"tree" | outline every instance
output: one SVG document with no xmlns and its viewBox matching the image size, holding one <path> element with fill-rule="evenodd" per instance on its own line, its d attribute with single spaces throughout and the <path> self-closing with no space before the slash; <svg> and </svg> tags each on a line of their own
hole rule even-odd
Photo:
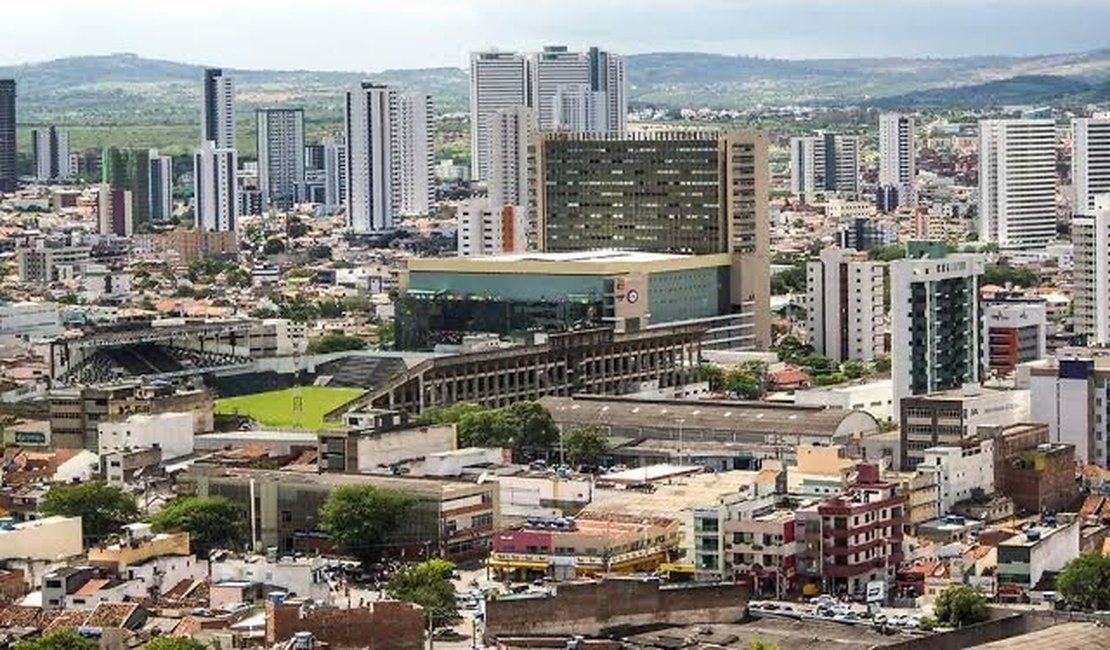
<svg viewBox="0 0 1110 650">
<path fill-rule="evenodd" d="M 465 415 L 489 409 L 469 402 L 455 402 L 449 405 L 432 406 L 421 411 L 415 420 L 417 424 L 424 425 L 449 423 L 458 424 Z"/>
<path fill-rule="evenodd" d="M 1093 552 L 1082 554 L 1068 562 L 1056 577 L 1056 588 L 1068 603 L 1073 604 L 1085 610 L 1110 610 L 1110 556 Z"/>
<path fill-rule="evenodd" d="M 279 238 L 270 238 L 265 243 L 262 250 L 264 255 L 276 255 L 285 252 L 286 248 L 285 244 Z"/>
<path fill-rule="evenodd" d="M 41 513 L 48 516 L 58 516 L 81 517 L 84 537 L 89 541 L 98 541 L 107 536 L 118 531 L 121 526 L 136 521 L 140 514 L 135 498 L 121 489 L 98 481 L 92 481 L 76 484 L 56 484 L 43 497 L 39 507 Z"/>
<path fill-rule="evenodd" d="M 518 430 L 515 424 L 505 411 L 498 409 L 481 408 L 463 415 L 458 422 L 458 439 L 460 446 L 467 447 L 472 446 L 513 448 Z"/>
<path fill-rule="evenodd" d="M 890 372 L 891 368 L 891 359 L 887 356 L 879 356 L 874 359 L 873 365 L 876 372 L 884 374 Z"/>
<path fill-rule="evenodd" d="M 778 650 L 778 646 L 773 643 L 757 638 L 753 638 L 748 643 L 749 650 Z"/>
<path fill-rule="evenodd" d="M 286 233 L 288 237 L 295 238 L 299 238 L 305 236 L 308 231 L 308 227 L 298 218 L 291 215 L 286 219 Z"/>
<path fill-rule="evenodd" d="M 368 346 L 365 340 L 357 336 L 338 333 L 331 333 L 311 340 L 307 347 L 307 352 L 311 354 L 319 354 L 364 349 Z"/>
<path fill-rule="evenodd" d="M 987 264 L 982 277 L 982 284 L 990 284 L 1002 286 L 1009 284 L 1015 286 L 1029 288 L 1039 286 L 1040 281 L 1037 275 L 1029 269 L 996 264 Z"/>
<path fill-rule="evenodd" d="M 773 274 L 770 280 L 770 285 L 771 295 L 784 295 L 796 293 L 804 293 L 806 288 L 806 269 L 804 264 L 798 264 L 790 268 Z"/>
<path fill-rule="evenodd" d="M 903 259 L 906 255 L 906 251 L 905 246 L 896 244 L 869 249 L 868 255 L 870 260 L 888 262 Z"/>
<path fill-rule="evenodd" d="M 595 425 L 573 427 L 564 437 L 563 444 L 567 460 L 573 465 L 581 465 L 598 466 L 609 453 L 610 449 L 609 444 L 601 428 Z"/>
<path fill-rule="evenodd" d="M 99 643 L 95 640 L 80 636 L 74 629 L 60 629 L 49 634 L 32 639 L 18 641 L 13 646 L 14 650 L 99 650 Z"/>
<path fill-rule="evenodd" d="M 757 369 L 745 364 L 731 370 L 725 374 L 722 383 L 724 389 L 741 399 L 754 400 L 761 398 L 764 392 L 764 385 L 763 374 Z"/>
<path fill-rule="evenodd" d="M 696 370 L 699 381 L 707 381 L 711 390 L 716 391 L 721 389 L 725 374 L 724 370 L 719 366 L 707 363 L 700 363 Z"/>
<path fill-rule="evenodd" d="M 935 604 L 935 615 L 938 622 L 951 627 L 960 627 L 984 621 L 988 618 L 987 601 L 983 595 L 972 586 L 959 584 L 951 586 L 944 590 L 938 597 Z"/>
<path fill-rule="evenodd" d="M 848 360 L 842 364 L 841 372 L 849 379 L 857 379 L 866 375 L 868 370 L 864 364 L 856 360 Z"/>
<path fill-rule="evenodd" d="M 380 348 L 385 349 L 392 348 L 395 340 L 395 325 L 393 320 L 387 320 L 376 325 L 376 332 Z"/>
<path fill-rule="evenodd" d="M 785 362 L 796 362 L 803 358 L 813 353 L 813 348 L 792 335 L 784 336 L 779 343 L 777 350 L 780 359 Z"/>
<path fill-rule="evenodd" d="M 515 452 L 536 451 L 547 453 L 558 444 L 560 433 L 549 411 L 535 401 L 523 401 L 513 403 L 505 408 L 506 414 L 516 431 L 511 445 Z"/>
<path fill-rule="evenodd" d="M 408 495 L 394 490 L 368 485 L 341 485 L 332 491 L 321 506 L 319 513 L 320 528 L 330 535 L 330 540 L 364 563 L 369 563 L 381 558 L 383 543 L 397 528 L 414 503 L 414 499 Z"/>
<path fill-rule="evenodd" d="M 217 496 L 201 497 L 190 496 L 173 500 L 168 503 L 150 519 L 155 532 L 189 532 L 191 550 L 199 556 L 207 556 L 211 550 L 223 548 L 240 548 L 246 540 L 243 511 L 238 505 L 225 498 Z"/>
<path fill-rule="evenodd" d="M 186 637 L 158 636 L 141 646 L 142 650 L 203 650 L 204 646 L 191 638 Z"/>
<path fill-rule="evenodd" d="M 451 581 L 455 568 L 454 564 L 446 560 L 434 558 L 404 568 L 393 575 L 389 581 L 386 590 L 391 597 L 397 600 L 419 604 L 430 615 L 433 627 L 449 624 L 459 619 L 455 588 Z"/>
</svg>

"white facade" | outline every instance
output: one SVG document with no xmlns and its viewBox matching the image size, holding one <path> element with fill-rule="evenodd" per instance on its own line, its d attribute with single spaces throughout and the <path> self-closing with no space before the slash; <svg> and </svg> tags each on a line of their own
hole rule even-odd
<svg viewBox="0 0 1110 650">
<path fill-rule="evenodd" d="M 53 516 L 16 524 L 9 529 L 0 528 L 0 561 L 17 560 L 53 561 L 82 554 L 82 523 L 80 517 L 70 517 Z"/>
<path fill-rule="evenodd" d="M 882 113 L 879 119 L 879 185 L 896 187 L 899 205 L 916 206 L 917 202 L 915 183 L 916 165 L 915 119 L 913 115 L 894 113 Z"/>
<path fill-rule="evenodd" d="M 1075 333 L 1088 336 L 1087 345 L 1110 346 L 1110 193 L 1094 197 L 1093 208 L 1085 214 L 1076 214 L 1072 221 L 1074 280 L 1073 295 L 1074 325 Z"/>
<path fill-rule="evenodd" d="M 1032 421 L 1048 423 L 1050 442 L 1074 445 L 1076 461 L 1091 463 L 1105 468 L 1110 466 L 1110 372 L 1102 358 L 1053 361 L 1033 367 L 1029 381 Z"/>
<path fill-rule="evenodd" d="M 322 603 L 331 603 L 330 587 L 323 571 L 327 561 L 320 558 L 281 558 L 276 561 L 270 561 L 262 556 L 249 556 L 244 558 L 233 558 L 210 562 L 210 580 L 213 585 L 229 581 L 241 581 L 253 583 L 259 583 L 292 593 L 298 597 L 309 598 Z"/>
<path fill-rule="evenodd" d="M 1056 237 L 1056 147 L 1055 122 L 1051 119 L 980 120 L 979 177 L 979 242 L 996 242 L 1003 249 L 1042 249 Z"/>
<path fill-rule="evenodd" d="M 960 447 L 934 447 L 923 451 L 924 460 L 917 468 L 918 472 L 931 472 L 936 474 L 938 489 L 937 496 L 938 514 L 947 514 L 955 504 L 971 498 L 973 491 L 980 490 L 987 496 L 994 494 L 994 440 L 984 440 L 978 446 Z"/>
<path fill-rule="evenodd" d="M 794 392 L 794 403 L 801 406 L 819 406 L 867 412 L 881 422 L 889 422 L 895 418 L 896 409 L 893 400 L 893 382 L 887 378 L 863 383 L 798 390 Z"/>
<path fill-rule="evenodd" d="M 0 303 L 0 337 L 15 336 L 27 341 L 53 338 L 61 335 L 64 331 L 60 319 L 57 304 L 50 302 L 18 302 L 16 303 Z"/>
<path fill-rule="evenodd" d="M 385 86 L 363 83 L 348 91 L 346 96 L 345 129 L 347 147 L 346 168 L 346 201 L 348 226 L 353 233 L 377 232 L 390 229 L 393 225 L 393 206 L 392 141 L 393 117 L 396 113 L 397 93 Z"/>
<path fill-rule="evenodd" d="M 819 260 L 807 263 L 807 317 L 808 341 L 817 353 L 839 361 L 853 360 L 870 361 L 884 353 L 884 321 L 886 310 L 884 295 L 884 263 L 868 261 L 867 254 L 848 249 L 828 248 L 821 252 Z"/>
<path fill-rule="evenodd" d="M 138 564 L 127 566 L 121 578 L 137 582 L 144 596 L 156 590 L 161 596 L 185 580 L 203 580 L 208 578 L 209 566 L 208 560 L 198 558 L 194 555 L 166 555 Z"/>
<path fill-rule="evenodd" d="M 817 135 L 791 138 L 790 143 L 791 165 L 791 192 L 810 201 L 817 193 L 834 192 L 857 196 L 859 190 L 859 137 L 828 133 L 818 133 Z"/>
<path fill-rule="evenodd" d="M 1072 207 L 1074 214 L 1088 214 L 1090 210 L 1095 208 L 1095 199 L 1097 195 L 1110 193 L 1110 116 L 1092 118 L 1080 118 L 1073 121 L 1072 173 L 1074 193 Z"/>
<path fill-rule="evenodd" d="M 489 172 L 487 182 L 489 200 L 495 205 L 508 205 L 525 206 L 528 201 L 528 146 L 532 133 L 532 111 L 523 105 L 497 111 L 489 116 L 487 128 Z"/>
<path fill-rule="evenodd" d="M 425 215 L 429 213 L 435 196 L 434 168 L 435 164 L 435 124 L 431 97 L 427 95 L 400 95 L 397 101 L 396 131 L 394 135 L 394 210 L 401 214 L 414 215 Z"/>
<path fill-rule="evenodd" d="M 1047 354 L 1047 333 L 1048 319 L 1044 302 L 999 302 L 983 304 L 983 368 L 991 368 L 992 349 L 996 343 L 991 331 L 996 333 L 1000 330 L 1016 331 L 1018 335 L 1018 363 L 1023 363 L 1042 358 Z"/>
<path fill-rule="evenodd" d="M 325 203 L 329 208 L 333 209 L 346 204 L 346 192 L 347 188 L 346 181 L 347 166 L 346 145 L 342 142 L 338 142 L 332 138 L 323 140 L 324 152 L 324 163 Z"/>
<path fill-rule="evenodd" d="M 471 177 L 475 179 L 487 179 L 490 171 L 489 142 L 490 118 L 500 110 L 528 106 L 528 72 L 526 55 L 519 53 L 489 51 L 471 53 L 470 79 Z"/>
<path fill-rule="evenodd" d="M 525 230 L 527 221 L 526 211 L 518 206 L 494 204 L 490 199 L 478 197 L 461 201 L 456 208 L 458 255 L 463 256 L 478 256 L 525 252 L 527 243 Z"/>
<path fill-rule="evenodd" d="M 205 73 L 201 111 L 201 142 L 213 142 L 216 149 L 229 149 L 234 150 L 236 146 L 235 125 L 234 89 L 233 80 L 219 69 L 206 69 Z"/>
<path fill-rule="evenodd" d="M 168 459 L 180 457 L 194 452 L 194 419 L 192 413 L 164 413 L 156 415 L 135 414 L 120 422 L 103 422 L 98 425 L 98 451 L 100 455 L 115 451 L 131 450 L 158 446 L 162 449 L 163 458 Z"/>
<path fill-rule="evenodd" d="M 194 207 L 198 229 L 205 231 L 237 232 L 239 211 L 239 191 L 237 175 L 238 160 L 236 150 L 228 148 L 217 148 L 212 140 L 204 143 L 194 157 Z"/>
<path fill-rule="evenodd" d="M 31 129 L 32 153 L 35 179 L 41 181 L 52 181 L 69 179 L 74 174 L 71 165 L 68 131 L 62 130 L 54 126 Z"/>
<path fill-rule="evenodd" d="M 258 188 L 261 192 L 264 210 L 274 207 L 289 209 L 296 201 L 297 187 L 305 180 L 304 135 L 304 117 L 302 109 L 259 109 L 257 115 Z"/>
</svg>

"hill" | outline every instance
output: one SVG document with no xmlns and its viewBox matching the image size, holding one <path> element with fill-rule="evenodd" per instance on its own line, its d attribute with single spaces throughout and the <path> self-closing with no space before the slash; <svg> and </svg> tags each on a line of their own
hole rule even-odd
<svg viewBox="0 0 1110 650">
<path fill-rule="evenodd" d="M 1073 78 L 1048 75 L 1025 75 L 973 85 L 923 90 L 892 97 L 883 98 L 868 102 L 869 106 L 886 109 L 914 109 L 929 108 L 934 109 L 955 106 L 991 106 L 1021 104 L 1034 105 L 1065 102 L 1078 104 L 1110 100 L 1110 82 L 1092 83 Z"/>
</svg>

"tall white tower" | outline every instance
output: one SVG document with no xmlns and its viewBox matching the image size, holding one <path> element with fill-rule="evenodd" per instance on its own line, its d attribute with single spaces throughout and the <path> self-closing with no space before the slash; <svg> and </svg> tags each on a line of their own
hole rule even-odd
<svg viewBox="0 0 1110 650">
<path fill-rule="evenodd" d="M 302 109 L 259 109 L 256 114 L 257 124 L 258 180 L 264 209 L 275 207 L 288 210 L 296 201 L 297 188 L 305 179 L 304 140 L 304 118 Z"/>
<path fill-rule="evenodd" d="M 498 111 L 489 118 L 488 143 L 489 175 L 487 179 L 489 200 L 496 206 L 507 205 L 523 206 L 527 204 L 528 162 L 528 146 L 532 132 L 532 119 L 529 108 L 519 106 Z"/>
<path fill-rule="evenodd" d="M 235 128 L 234 88 L 232 79 L 224 74 L 221 69 L 210 68 L 205 70 L 202 106 L 201 111 L 201 141 L 212 141 L 217 149 L 236 149 Z"/>
<path fill-rule="evenodd" d="M 345 116 L 346 152 L 346 201 L 348 226 L 355 233 L 377 232 L 392 228 L 394 222 L 393 207 L 393 119 L 397 111 L 398 94 L 386 86 L 365 82 L 347 91 Z"/>
<path fill-rule="evenodd" d="M 1099 117 L 1074 119 L 1073 124 L 1073 137 L 1072 171 L 1074 191 L 1073 210 L 1074 214 L 1087 214 L 1095 205 L 1095 197 L 1101 194 L 1110 193 L 1110 114 L 1104 114 Z"/>
<path fill-rule="evenodd" d="M 489 172 L 489 119 L 499 110 L 528 106 L 528 79 L 526 55 L 516 53 L 489 51 L 471 53 L 470 83 L 471 175 L 474 179 L 487 179 Z"/>
<path fill-rule="evenodd" d="M 880 159 L 878 180 L 880 187 L 894 187 L 898 197 L 898 205 L 914 207 L 918 204 L 915 185 L 916 165 L 915 116 L 896 113 L 882 113 L 879 119 L 879 147 Z"/>
<path fill-rule="evenodd" d="M 979 241 L 995 242 L 1003 249 L 1041 249 L 1056 237 L 1056 151 L 1055 122 L 1051 119 L 980 120 L 979 175 Z"/>
<path fill-rule="evenodd" d="M 431 97 L 426 95 L 402 95 L 397 98 L 394 135 L 394 210 L 400 214 L 421 215 L 428 214 L 434 199 L 435 130 L 433 109 Z"/>
<path fill-rule="evenodd" d="M 1074 246 L 1074 332 L 1088 336 L 1087 345 L 1110 346 L 1110 193 L 1094 196 L 1094 206 L 1083 214 L 1074 216 L 1072 222 L 1072 239 Z"/>
<path fill-rule="evenodd" d="M 238 226 L 239 204 L 239 191 L 236 172 L 238 164 L 236 150 L 227 148 L 217 148 L 212 141 L 206 141 L 194 157 L 194 203 L 198 230 L 206 231 L 236 231 Z"/>
</svg>

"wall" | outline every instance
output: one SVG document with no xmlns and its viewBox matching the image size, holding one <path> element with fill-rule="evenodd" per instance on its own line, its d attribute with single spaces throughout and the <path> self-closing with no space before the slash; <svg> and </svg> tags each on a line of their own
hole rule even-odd
<svg viewBox="0 0 1110 650">
<path fill-rule="evenodd" d="M 320 572 L 324 563 L 320 558 L 312 561 L 288 561 L 268 562 L 262 557 L 255 556 L 249 559 L 231 559 L 211 563 L 210 579 L 214 583 L 229 581 L 244 581 L 263 584 L 285 590 L 296 596 L 306 598 L 310 597 L 319 602 L 331 602 L 330 588 Z"/>
<path fill-rule="evenodd" d="M 142 415 L 134 415 L 121 422 L 105 422 L 98 425 L 99 454 L 104 454 L 111 451 L 159 446 L 162 450 L 164 458 L 170 459 L 191 454 L 194 450 L 194 417 L 192 413 L 166 413 L 152 416 Z"/>
<path fill-rule="evenodd" d="M 49 517 L 20 524 L 12 530 L 0 531 L 0 560 L 22 559 L 39 560 L 55 560 L 80 554 L 82 550 L 82 523 L 79 517 Z"/>
<path fill-rule="evenodd" d="M 892 421 L 896 416 L 893 400 L 893 383 L 889 378 L 857 385 L 828 388 L 813 388 L 795 392 L 795 405 L 813 405 L 835 407 L 850 410 L 862 410 L 869 413 L 879 421 Z"/>
<path fill-rule="evenodd" d="M 499 500 L 502 517 L 526 517 L 530 515 L 552 516 L 573 515 L 592 500 L 592 486 L 589 481 L 569 480 L 551 477 L 503 476 L 496 479 L 499 486 L 500 496 Z"/>
<path fill-rule="evenodd" d="M 493 637 L 512 635 L 577 634 L 595 636 L 610 628 L 629 625 L 665 624 L 676 625 L 735 622 L 744 618 L 749 592 L 743 585 L 729 584 L 663 588 L 657 583 L 648 581 L 611 579 L 606 581 L 561 585 L 557 587 L 555 596 L 536 599 L 501 599 L 486 603 L 486 636 Z"/>
<path fill-rule="evenodd" d="M 89 564 L 108 565 L 116 564 L 121 570 L 130 565 L 141 563 L 154 558 L 170 555 L 184 556 L 189 555 L 190 550 L 188 533 L 172 533 L 158 535 L 141 541 L 137 546 L 121 545 L 103 546 L 90 548 L 88 552 L 88 560 Z"/>
<path fill-rule="evenodd" d="M 422 608 L 408 603 L 389 601 L 377 601 L 365 607 L 346 609 L 329 607 L 303 608 L 297 602 L 278 605 L 268 601 L 266 605 L 266 644 L 271 645 L 292 638 L 295 633 L 305 631 L 312 633 L 317 641 L 326 643 L 332 648 L 373 648 L 377 650 L 422 650 L 424 643 L 425 616 Z"/>
</svg>

